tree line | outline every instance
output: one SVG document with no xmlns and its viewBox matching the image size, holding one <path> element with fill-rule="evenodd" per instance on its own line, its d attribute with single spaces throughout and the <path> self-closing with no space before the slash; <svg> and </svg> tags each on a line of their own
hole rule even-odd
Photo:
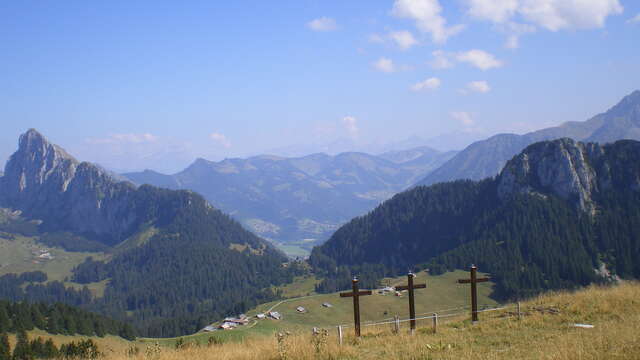
<svg viewBox="0 0 640 360">
<path fill-rule="evenodd" d="M 60 303 L 52 304 L 20 302 L 11 302 L 4 300 L 0 300 L 0 333 L 7 332 L 13 333 L 32 330 L 36 328 L 52 334 L 93 336 L 102 337 L 106 335 L 115 335 L 131 340 L 135 339 L 136 334 L 131 325 Z"/>
<path fill-rule="evenodd" d="M 101 354 L 96 343 L 91 339 L 86 339 L 63 344 L 58 348 L 50 337 L 45 341 L 41 336 L 30 341 L 26 331 L 20 329 L 16 336 L 16 345 L 12 350 L 7 333 L 0 333 L 0 360 L 23 360 L 46 359 L 97 359 Z"/>
</svg>

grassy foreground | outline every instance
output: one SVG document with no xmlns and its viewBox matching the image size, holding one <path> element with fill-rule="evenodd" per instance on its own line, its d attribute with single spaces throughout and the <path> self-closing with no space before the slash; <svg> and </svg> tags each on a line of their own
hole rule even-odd
<svg viewBox="0 0 640 360">
<path fill-rule="evenodd" d="M 573 293 L 565 292 L 548 294 L 522 304 L 523 318 L 519 321 L 511 309 L 481 314 L 479 324 L 471 325 L 466 315 L 441 323 L 436 334 L 431 331 L 430 323 L 421 323 L 415 336 L 408 335 L 406 324 L 401 329 L 400 334 L 394 336 L 389 326 L 364 329 L 362 338 L 357 341 L 349 335 L 342 346 L 337 345 L 336 331 L 331 328 L 328 336 L 313 336 L 307 332 L 290 334 L 279 340 L 275 337 L 256 338 L 237 343 L 206 346 L 187 345 L 183 349 L 155 348 L 150 345 L 141 345 L 139 354 L 132 357 L 125 354 L 113 352 L 106 354 L 106 359 L 152 359 L 163 360 L 197 359 L 415 359 L 640 359 L 640 283 L 625 283 L 614 287 L 593 287 Z M 575 323 L 590 324 L 595 328 L 576 328 Z"/>
</svg>

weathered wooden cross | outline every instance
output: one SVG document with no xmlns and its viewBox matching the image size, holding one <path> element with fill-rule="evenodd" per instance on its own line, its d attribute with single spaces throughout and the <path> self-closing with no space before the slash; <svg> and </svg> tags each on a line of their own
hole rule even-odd
<svg viewBox="0 0 640 360">
<path fill-rule="evenodd" d="M 359 291 L 358 284 L 358 280 L 355 276 L 352 281 L 352 292 L 344 293 L 340 293 L 340 297 L 353 297 L 354 315 L 354 323 L 355 333 L 356 337 L 360 337 L 361 333 L 360 328 L 360 322 L 359 299 L 360 296 L 372 295 L 372 291 L 369 290 Z"/>
<path fill-rule="evenodd" d="M 413 280 L 416 275 L 411 272 L 409 272 L 407 276 L 408 280 L 408 285 L 397 286 L 395 287 L 396 291 L 408 290 L 409 298 L 410 327 L 411 335 L 415 332 L 416 325 L 415 312 L 414 289 L 421 289 L 426 288 L 426 284 L 414 284 Z"/>
<path fill-rule="evenodd" d="M 457 283 L 464 284 L 471 283 L 471 291 L 472 313 L 472 321 L 477 323 L 478 319 L 477 298 L 477 283 L 482 282 L 486 282 L 491 279 L 487 277 L 481 278 L 477 278 L 477 267 L 473 264 L 470 269 L 470 279 L 459 279 Z"/>
</svg>

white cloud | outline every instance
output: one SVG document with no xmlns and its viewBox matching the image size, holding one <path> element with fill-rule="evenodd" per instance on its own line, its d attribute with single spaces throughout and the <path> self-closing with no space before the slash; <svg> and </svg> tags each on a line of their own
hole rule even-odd
<svg viewBox="0 0 640 360">
<path fill-rule="evenodd" d="M 217 132 L 212 132 L 209 136 L 210 139 L 226 148 L 230 148 L 232 146 L 230 141 L 229 140 L 226 136 L 222 134 Z"/>
<path fill-rule="evenodd" d="M 504 23 L 510 21 L 517 15 L 534 25 L 553 31 L 565 29 L 587 29 L 603 27 L 607 17 L 612 15 L 621 14 L 624 9 L 618 0 L 465 0 L 468 7 L 467 14 L 477 19 L 490 21 L 496 23 Z"/>
<path fill-rule="evenodd" d="M 432 55 L 434 59 L 430 62 L 430 66 L 434 69 L 445 69 L 450 68 L 454 66 L 454 64 L 450 59 L 450 54 L 448 54 L 441 50 L 437 50 L 432 52 Z"/>
<path fill-rule="evenodd" d="M 314 31 L 325 32 L 337 30 L 338 27 L 336 22 L 333 18 L 325 17 L 321 17 L 311 21 L 306 24 L 308 28 Z"/>
<path fill-rule="evenodd" d="M 628 24 L 636 24 L 640 23 L 640 13 L 634 17 L 628 20 L 627 21 Z"/>
<path fill-rule="evenodd" d="M 434 90 L 440 87 L 441 83 L 441 80 L 437 78 L 433 77 L 425 80 L 421 82 L 419 82 L 415 84 L 411 87 L 411 90 L 418 92 L 418 91 L 427 90 Z"/>
<path fill-rule="evenodd" d="M 342 120 L 344 126 L 348 133 L 351 137 L 357 137 L 359 132 L 359 129 L 357 125 L 357 120 L 355 117 L 351 116 L 344 116 Z"/>
<path fill-rule="evenodd" d="M 467 84 L 465 90 L 467 91 L 479 93 L 486 93 L 488 92 L 492 89 L 486 81 L 472 81 Z"/>
<path fill-rule="evenodd" d="M 472 130 L 474 125 L 475 125 L 475 121 L 470 113 L 463 111 L 455 111 L 450 113 L 450 116 L 455 120 L 462 124 L 465 129 L 465 131 L 469 131 Z"/>
<path fill-rule="evenodd" d="M 379 71 L 389 73 L 395 72 L 396 70 L 395 64 L 394 64 L 392 60 L 387 58 L 382 57 L 373 63 L 373 67 Z"/>
<path fill-rule="evenodd" d="M 120 143 L 124 144 L 127 143 L 136 144 L 141 143 L 156 142 L 158 139 L 158 137 L 152 134 L 148 133 L 139 134 L 129 133 L 122 133 L 118 134 L 112 134 L 106 137 L 102 138 L 89 138 L 84 141 L 91 144 L 113 144 Z"/>
<path fill-rule="evenodd" d="M 416 40 L 411 32 L 405 30 L 399 31 L 390 32 L 388 36 L 391 40 L 395 42 L 400 49 L 405 50 L 409 49 L 413 46 L 418 44 L 418 41 Z"/>
<path fill-rule="evenodd" d="M 456 56 L 456 60 L 460 62 L 464 62 L 469 64 L 484 71 L 493 68 L 497 68 L 502 66 L 504 64 L 499 60 L 498 60 L 491 54 L 482 50 L 475 49 L 464 52 L 458 53 Z"/>
<path fill-rule="evenodd" d="M 563 29 L 584 29 L 599 28 L 603 27 L 607 17 L 611 15 L 622 14 L 623 8 L 618 0 L 520 0 L 520 5 L 518 12 L 526 19 L 532 23 L 548 30 L 555 31 Z"/>
<path fill-rule="evenodd" d="M 458 33 L 464 29 L 464 25 L 447 26 L 447 20 L 441 14 L 442 8 L 438 0 L 395 0 L 391 14 L 400 18 L 406 18 L 414 20 L 418 29 L 423 32 L 430 34 L 433 41 L 440 44 L 446 42 L 448 38 Z"/>
<path fill-rule="evenodd" d="M 419 42 L 410 31 L 402 30 L 400 31 L 389 31 L 386 35 L 374 34 L 370 34 L 368 40 L 372 43 L 383 43 L 392 42 L 402 50 L 407 50 L 415 45 L 419 44 Z"/>
<path fill-rule="evenodd" d="M 472 17 L 482 20 L 487 20 L 498 23 L 505 22 L 515 15 L 518 5 L 518 0 L 467 0 L 468 5 L 468 9 L 467 13 Z"/>
</svg>

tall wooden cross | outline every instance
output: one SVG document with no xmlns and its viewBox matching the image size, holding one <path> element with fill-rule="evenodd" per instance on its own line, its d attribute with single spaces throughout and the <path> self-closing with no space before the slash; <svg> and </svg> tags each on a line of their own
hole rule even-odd
<svg viewBox="0 0 640 360">
<path fill-rule="evenodd" d="M 409 272 L 407 276 L 408 280 L 408 285 L 397 286 L 395 287 L 396 291 L 408 290 L 409 296 L 409 302 L 410 324 L 410 330 L 412 334 L 415 332 L 416 325 L 415 312 L 414 289 L 419 289 L 426 288 L 426 284 L 414 284 L 414 280 L 415 274 Z"/>
<path fill-rule="evenodd" d="M 472 321 L 477 323 L 478 319 L 477 298 L 477 283 L 482 282 L 486 282 L 491 279 L 487 277 L 481 278 L 477 278 L 477 267 L 473 264 L 470 269 L 470 279 L 459 279 L 457 283 L 464 284 L 471 283 L 471 291 L 472 313 Z"/>
<path fill-rule="evenodd" d="M 360 296 L 372 295 L 372 291 L 369 290 L 359 291 L 358 284 L 358 280 L 355 276 L 352 281 L 352 292 L 344 293 L 340 293 L 340 297 L 353 297 L 354 317 L 354 323 L 355 333 L 356 337 L 360 337 L 361 333 L 360 328 L 360 322 L 359 299 Z"/>
</svg>

